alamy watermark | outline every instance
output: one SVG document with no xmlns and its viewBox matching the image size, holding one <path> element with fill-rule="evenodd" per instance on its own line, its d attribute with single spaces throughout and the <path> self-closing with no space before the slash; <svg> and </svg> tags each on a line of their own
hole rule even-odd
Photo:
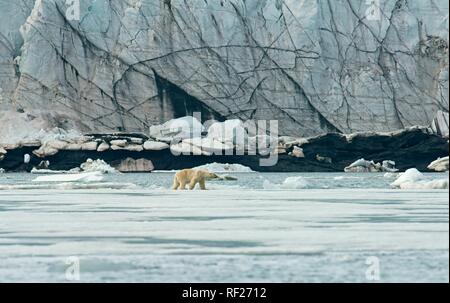
<svg viewBox="0 0 450 303">
<path fill-rule="evenodd" d="M 80 21 L 81 17 L 80 8 L 81 8 L 80 4 L 80 0 L 66 0 L 65 3 L 68 7 L 67 7 L 65 15 L 66 15 L 66 19 L 69 21 Z"/>
<path fill-rule="evenodd" d="M 171 152 L 174 156 L 187 155 L 204 155 L 208 156 L 217 155 L 236 156 L 253 155 L 258 155 L 262 156 L 259 160 L 260 166 L 273 166 L 277 164 L 278 160 L 279 125 L 278 120 L 252 120 L 242 121 L 237 119 L 220 122 L 213 120 L 209 120 L 201 124 L 201 112 L 194 112 L 192 116 L 182 118 L 173 120 L 163 126 L 157 126 L 157 131 L 150 129 L 150 135 L 160 141 L 165 141 L 170 143 Z M 202 135 L 207 131 L 206 136 Z"/>
<path fill-rule="evenodd" d="M 67 266 L 65 273 L 65 277 L 66 281 L 76 282 L 81 280 L 80 269 L 80 261 L 79 257 L 73 256 L 69 256 L 71 257 L 66 258 L 65 263 Z"/>
<path fill-rule="evenodd" d="M 366 19 L 370 21 L 380 21 L 382 17 L 381 4 L 381 0 L 366 0 L 366 5 L 370 6 L 366 9 L 365 14 Z"/>
<path fill-rule="evenodd" d="M 368 266 L 365 273 L 366 280 L 374 282 L 379 281 L 380 281 L 381 277 L 380 272 L 380 259 L 375 256 L 371 256 L 366 259 L 366 265 Z"/>
</svg>

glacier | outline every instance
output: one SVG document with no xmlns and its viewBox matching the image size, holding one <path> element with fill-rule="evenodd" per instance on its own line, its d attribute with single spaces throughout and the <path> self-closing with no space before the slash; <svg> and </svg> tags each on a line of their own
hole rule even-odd
<svg viewBox="0 0 450 303">
<path fill-rule="evenodd" d="M 10 141 L 21 132 L 25 135 L 57 127 L 67 131 L 88 132 L 147 131 L 150 126 L 188 115 L 195 111 L 202 113 L 202 119 L 280 120 L 280 135 L 313 136 L 328 132 L 391 131 L 415 125 L 430 125 L 438 112 L 448 113 L 448 3 L 444 0 L 407 1 L 403 0 L 366 1 L 352 0 L 194 0 L 80 0 L 80 18 L 69 18 L 70 5 L 64 0 L 0 0 L 0 141 Z"/>
</svg>

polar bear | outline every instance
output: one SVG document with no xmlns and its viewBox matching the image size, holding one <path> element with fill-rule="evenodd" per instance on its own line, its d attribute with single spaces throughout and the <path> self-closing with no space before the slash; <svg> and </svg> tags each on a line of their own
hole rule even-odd
<svg viewBox="0 0 450 303">
<path fill-rule="evenodd" d="M 186 169 L 176 173 L 175 178 L 174 176 L 173 190 L 185 190 L 188 183 L 189 185 L 189 189 L 192 190 L 194 189 L 197 183 L 200 184 L 200 188 L 203 190 L 206 190 L 205 183 L 206 180 L 220 178 L 215 174 L 205 170 Z"/>
</svg>

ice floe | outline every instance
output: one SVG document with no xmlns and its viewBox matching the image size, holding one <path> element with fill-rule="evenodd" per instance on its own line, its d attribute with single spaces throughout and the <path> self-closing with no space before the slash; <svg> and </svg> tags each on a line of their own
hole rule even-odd
<svg viewBox="0 0 450 303">
<path fill-rule="evenodd" d="M 282 189 L 301 189 L 308 188 L 308 183 L 303 177 L 300 176 L 296 177 L 287 177 L 281 186 Z"/>
<path fill-rule="evenodd" d="M 103 177 L 101 172 L 96 171 L 94 172 L 88 172 L 76 174 L 62 174 L 48 175 L 40 176 L 34 179 L 33 182 L 57 182 L 61 183 L 70 182 L 85 182 L 83 183 L 91 182 L 95 182 L 102 181 Z"/>
<path fill-rule="evenodd" d="M 110 189 L 134 189 L 138 187 L 132 183 L 125 183 L 105 182 L 95 183 L 65 182 L 60 183 L 53 183 L 31 184 L 5 185 L 0 185 L 0 191 L 13 190 L 87 190 Z"/>
<path fill-rule="evenodd" d="M 42 169 L 34 168 L 31 170 L 31 174 L 44 175 L 66 174 L 74 174 L 82 172 L 80 168 L 76 168 L 69 170 L 58 170 Z"/>
<path fill-rule="evenodd" d="M 371 161 L 366 160 L 363 158 L 361 158 L 343 169 L 346 172 L 352 172 L 359 173 L 364 172 L 362 173 L 369 172 L 392 172 L 390 173 L 398 172 L 398 169 L 395 168 L 395 162 L 390 160 L 386 160 L 382 162 L 382 164 Z"/>
<path fill-rule="evenodd" d="M 88 160 L 80 166 L 81 170 L 84 172 L 90 172 L 111 173 L 115 173 L 118 171 L 112 167 L 103 160 L 101 159 L 94 160 L 90 159 L 86 159 Z"/>
<path fill-rule="evenodd" d="M 427 180 L 423 174 L 416 169 L 412 168 L 407 170 L 406 172 L 400 174 L 399 177 L 390 185 L 394 188 L 405 189 L 449 189 L 449 178 L 443 179 Z"/>
<path fill-rule="evenodd" d="M 449 171 L 449 156 L 446 157 L 440 158 L 432 162 L 428 167 L 428 169 L 433 170 L 439 172 Z"/>
<path fill-rule="evenodd" d="M 397 173 L 388 172 L 384 174 L 383 177 L 387 179 L 395 178 L 398 177 L 399 174 Z"/>
<path fill-rule="evenodd" d="M 275 184 L 271 182 L 268 180 L 264 180 L 263 184 L 263 188 L 267 190 L 279 190 L 283 189 L 286 190 L 305 189 L 309 187 L 309 186 L 308 182 L 304 178 L 300 176 L 295 176 L 297 177 L 290 177 L 286 178 L 282 184 Z"/>
<path fill-rule="evenodd" d="M 209 164 L 208 164 L 196 167 L 195 169 L 202 169 L 210 171 L 216 173 L 227 173 L 231 172 L 236 173 L 247 173 L 254 172 L 252 169 L 246 166 L 239 164 L 231 164 L 225 163 L 227 164 L 219 163 L 211 163 Z"/>
</svg>

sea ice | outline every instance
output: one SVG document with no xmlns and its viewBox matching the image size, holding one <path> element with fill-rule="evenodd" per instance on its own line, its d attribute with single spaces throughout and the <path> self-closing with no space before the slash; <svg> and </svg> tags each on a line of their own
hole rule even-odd
<svg viewBox="0 0 450 303">
<path fill-rule="evenodd" d="M 302 177 L 300 176 L 296 176 L 298 177 L 290 177 L 286 178 L 282 184 L 275 184 L 271 182 L 268 180 L 264 180 L 263 184 L 263 188 L 267 190 L 279 190 L 283 189 L 285 190 L 304 189 L 309 187 L 309 186 L 308 182 Z"/>
<path fill-rule="evenodd" d="M 90 172 L 75 174 L 60 174 L 52 175 L 40 176 L 33 180 L 33 182 L 97 182 L 103 180 L 103 177 L 101 172 L 96 171 L 94 172 Z"/>
<path fill-rule="evenodd" d="M 63 170 L 59 170 L 41 169 L 34 168 L 31 170 L 31 174 L 46 175 L 65 174 L 74 174 L 82 172 L 80 168 L 75 168 L 67 171 Z"/>
<path fill-rule="evenodd" d="M 449 189 L 449 182 L 448 178 L 446 179 L 426 180 L 424 175 L 416 169 L 412 168 L 401 174 L 400 173 L 399 177 L 390 185 L 395 188 L 406 189 Z"/>
<path fill-rule="evenodd" d="M 135 189 L 136 185 L 132 183 L 103 182 L 97 183 L 98 182 L 90 183 L 64 182 L 59 183 L 53 183 L 31 184 L 5 185 L 0 185 L 0 191 L 5 191 L 12 190 L 12 191 L 19 190 L 89 190 L 112 189 L 118 190 L 121 189 Z"/>
<path fill-rule="evenodd" d="M 303 177 L 300 176 L 296 177 L 287 177 L 281 186 L 282 189 L 303 189 L 308 187 L 308 183 L 307 182 Z"/>
<path fill-rule="evenodd" d="M 413 169 L 409 169 L 405 172 L 400 174 L 400 175 L 391 185 L 394 187 L 400 187 L 401 184 L 406 183 L 412 183 L 420 181 L 424 179 L 424 175 L 416 169 L 412 168 Z"/>
<path fill-rule="evenodd" d="M 217 163 L 211 163 L 209 164 L 208 164 L 196 167 L 195 169 L 204 169 L 213 172 L 218 173 L 231 172 L 236 173 L 241 172 L 239 173 L 244 173 L 255 172 L 250 168 L 240 164 L 231 164 L 225 163 L 227 164 Z"/>
<path fill-rule="evenodd" d="M 394 178 L 395 178 L 399 175 L 398 173 L 388 172 L 386 173 L 385 173 L 383 177 L 387 179 Z"/>
<path fill-rule="evenodd" d="M 438 179 L 436 180 L 427 181 L 415 182 L 416 183 L 412 182 L 411 183 L 407 182 L 400 185 L 400 189 L 448 189 L 449 187 L 449 179 Z"/>
<path fill-rule="evenodd" d="M 87 159 L 87 161 L 80 166 L 81 170 L 84 172 L 91 172 L 112 173 L 117 173 L 116 169 L 115 169 L 105 162 L 104 160 L 98 159 L 97 160 Z"/>
</svg>

